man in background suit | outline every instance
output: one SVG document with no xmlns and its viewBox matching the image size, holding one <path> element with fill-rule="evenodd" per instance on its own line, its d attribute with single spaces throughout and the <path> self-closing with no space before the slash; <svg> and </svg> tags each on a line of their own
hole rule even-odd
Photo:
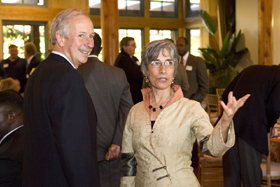
<svg viewBox="0 0 280 187">
<path fill-rule="evenodd" d="M 134 38 L 130 37 L 125 37 L 121 40 L 120 45 L 120 47 L 121 51 L 115 61 L 114 66 L 118 67 L 123 69 L 125 73 L 130 86 L 130 90 L 132 95 L 132 97 L 134 104 L 135 104 L 143 100 L 141 91 L 142 87 L 143 78 L 140 66 L 140 62 L 139 61 L 134 55 L 136 47 L 136 44 Z"/>
<path fill-rule="evenodd" d="M 9 58 L 6 59 L 1 61 L 0 64 L 0 78 L 4 79 L 10 77 L 14 79 L 18 79 L 20 82 L 21 90 L 20 88 L 20 93 L 23 93 L 26 82 L 26 76 L 25 76 L 27 61 L 26 59 L 23 59 L 18 56 L 18 48 L 16 45 L 12 44 L 9 47 L 9 54 L 10 54 Z"/>
<path fill-rule="evenodd" d="M 101 44 L 101 37 L 95 32 L 94 39 L 94 47 L 86 63 L 79 66 L 78 70 L 81 74 L 85 82 L 86 87 L 89 93 L 96 110 L 97 118 L 97 153 L 99 170 L 100 182 L 101 187 L 119 187 L 120 183 L 120 159 L 119 154 L 122 141 L 122 136 L 127 116 L 130 109 L 133 105 L 133 103 L 129 87 L 125 73 L 122 69 L 103 63 L 97 58 L 102 49 Z"/>
<path fill-rule="evenodd" d="M 24 101 L 24 109 L 25 139 L 23 169 L 23 187 L 32 186 L 48 187 L 53 186 L 66 187 L 70 186 L 75 187 L 99 187 L 99 181 L 96 148 L 96 125 L 97 121 L 94 107 L 86 89 L 81 74 L 76 70 L 81 63 L 86 63 L 88 56 L 94 46 L 93 39 L 94 34 L 93 23 L 85 12 L 81 10 L 71 9 L 67 9 L 60 12 L 53 20 L 51 26 L 51 34 L 53 49 L 52 53 L 36 68 L 29 80 L 26 89 Z"/>
<path fill-rule="evenodd" d="M 26 76 L 27 80 L 29 78 L 31 74 L 39 64 L 41 61 L 35 56 L 36 54 L 36 46 L 32 43 L 26 43 L 24 47 L 25 52 L 23 53 L 25 53 L 25 57 L 27 60 Z"/>
<path fill-rule="evenodd" d="M 223 93 L 223 101 L 227 104 L 227 94 L 232 90 L 237 100 L 246 93 L 251 95 L 249 99 L 245 102 L 244 106 L 238 110 L 233 119 L 236 138 L 234 146 L 225 153 L 223 157 L 224 186 L 229 187 L 241 187 L 241 182 L 244 187 L 255 186 L 261 186 L 262 176 L 260 165 L 262 158 L 262 154 L 268 155 L 268 149 L 267 134 L 273 127 L 280 115 L 280 66 L 275 66 L 253 65 L 246 68 L 240 73 L 236 77 L 230 84 Z"/>
<path fill-rule="evenodd" d="M 21 187 L 22 181 L 22 171 L 23 149 L 23 139 L 24 141 L 23 134 L 24 136 L 23 129 L 23 98 L 16 92 L 12 90 L 0 91 L 0 187 L 10 187 L 8 186 L 16 187 Z"/>
<path fill-rule="evenodd" d="M 187 39 L 183 37 L 181 37 L 176 41 L 179 57 L 180 55 L 179 62 L 184 65 L 188 76 L 188 79 L 190 87 L 187 94 L 187 98 L 200 102 L 202 102 L 208 91 L 209 87 L 209 79 L 206 68 L 206 64 L 202 58 L 191 55 L 189 51 L 189 43 Z"/>
<path fill-rule="evenodd" d="M 209 87 L 209 79 L 206 68 L 206 64 L 202 58 L 191 55 L 189 51 L 189 43 L 187 39 L 183 37 L 181 37 L 177 39 L 176 43 L 179 56 L 179 62 L 184 65 L 185 69 L 187 73 L 189 85 L 189 88 L 187 92 L 184 96 L 186 95 L 186 97 L 192 100 L 194 100 L 201 103 L 206 95 L 208 91 Z M 197 142 L 195 142 L 193 147 L 192 156 L 192 166 L 196 175 L 198 174 L 199 159 L 198 156 L 198 147 Z"/>
</svg>

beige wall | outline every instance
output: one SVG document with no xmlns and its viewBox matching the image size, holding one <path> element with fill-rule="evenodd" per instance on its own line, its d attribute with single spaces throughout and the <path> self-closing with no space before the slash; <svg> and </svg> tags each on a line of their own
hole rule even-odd
<svg viewBox="0 0 280 187">
<path fill-rule="evenodd" d="M 244 34 L 244 39 L 239 43 L 241 43 L 239 47 L 247 47 L 249 50 L 249 54 L 246 55 L 238 67 L 237 67 L 239 71 L 246 67 L 253 64 L 258 64 L 258 7 L 258 0 L 236 0 L 236 30 L 241 29 Z M 280 45 L 280 32 L 279 34 L 280 28 L 280 11 L 276 7 L 280 6 L 280 0 L 273 0 L 273 6 L 274 8 L 272 16 L 273 16 L 272 47 L 272 56 L 273 64 L 276 65 L 280 64 L 280 51 L 279 53 Z"/>
<path fill-rule="evenodd" d="M 258 64 L 258 0 L 236 0 L 236 29 L 237 33 L 240 29 L 244 35 L 239 43 L 238 48 L 239 49 L 246 47 L 249 49 L 249 53 L 245 55 L 237 67 L 237 70 L 240 71 L 246 67 L 253 64 Z"/>
</svg>

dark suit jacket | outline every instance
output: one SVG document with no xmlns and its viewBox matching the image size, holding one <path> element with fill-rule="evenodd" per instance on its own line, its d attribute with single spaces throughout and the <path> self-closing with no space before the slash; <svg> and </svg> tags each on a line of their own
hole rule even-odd
<svg viewBox="0 0 280 187">
<path fill-rule="evenodd" d="M 24 136 L 23 129 L 25 127 L 20 127 L 20 128 L 8 135 L 3 141 L 0 145 L 0 186 L 3 187 L 21 187 L 22 181 L 22 172 L 23 150 L 23 143 L 24 139 L 23 134 Z"/>
<path fill-rule="evenodd" d="M 115 61 L 114 67 L 115 66 L 123 69 L 126 75 L 128 81 L 130 85 L 130 89 L 132 96 L 132 97 L 134 104 L 135 104 L 143 100 L 141 91 L 143 78 L 140 66 L 137 65 L 136 62 L 139 61 L 134 55 L 132 58 L 126 52 L 122 51 L 121 51 Z"/>
<path fill-rule="evenodd" d="M 58 55 L 52 53 L 35 70 L 29 80 L 26 89 L 24 101 L 24 110 L 25 138 L 23 169 L 23 186 L 38 186 L 45 187 L 56 186 L 60 187 L 67 186 L 85 186 L 90 187 L 95 186 L 99 186 L 99 181 L 96 150 L 96 119 L 95 110 L 90 98 L 85 87 L 83 79 L 77 70 L 73 68 L 66 59 Z"/>
<path fill-rule="evenodd" d="M 32 69 L 37 67 L 41 61 L 37 58 L 36 57 L 35 55 L 31 60 L 26 69 L 26 77 L 29 78 L 30 74 Z"/>
<path fill-rule="evenodd" d="M 234 96 L 238 99 L 243 96 L 247 94 L 252 94 L 242 107 L 238 110 L 233 119 L 236 136 L 240 137 L 246 142 L 262 153 L 268 155 L 267 134 L 268 130 L 273 127 L 280 115 L 280 66 L 273 66 L 253 65 L 243 70 L 230 84 L 226 89 L 223 94 L 223 101 L 227 104 L 227 97 L 230 91 L 233 91 Z"/>
<path fill-rule="evenodd" d="M 97 145 L 98 161 L 105 160 L 105 155 L 108 148 L 112 143 L 116 144 L 121 146 L 122 140 L 122 136 L 124 127 L 128 113 L 130 109 L 133 105 L 133 103 L 126 76 L 123 70 L 119 68 L 109 65 L 99 61 L 97 57 L 89 57 L 88 62 L 79 66 L 78 70 L 81 74 L 85 82 L 86 87 L 89 93 L 95 107 L 97 116 Z"/>
<path fill-rule="evenodd" d="M 188 77 L 188 79 L 190 87 L 187 93 L 187 98 L 200 102 L 202 102 L 204 98 L 208 91 L 209 87 L 209 79 L 206 68 L 206 65 L 203 59 L 199 57 L 194 56 L 190 54 L 189 54 L 186 65 L 186 69 Z"/>
</svg>

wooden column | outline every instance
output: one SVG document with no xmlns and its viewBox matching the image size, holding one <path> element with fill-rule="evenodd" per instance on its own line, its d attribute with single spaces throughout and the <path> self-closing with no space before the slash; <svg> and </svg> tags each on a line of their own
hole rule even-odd
<svg viewBox="0 0 280 187">
<path fill-rule="evenodd" d="M 257 63 L 264 65 L 271 65 L 273 64 L 272 59 L 272 45 L 273 47 L 272 40 L 272 14 L 273 0 L 259 0 L 258 11 L 258 21 L 259 29 L 258 33 L 259 37 L 259 43 L 258 41 L 259 47 L 259 62 Z"/>
<path fill-rule="evenodd" d="M 119 34 L 118 36 L 119 22 L 118 1 L 119 0 L 101 0 L 101 20 L 102 38 L 102 42 L 103 52 L 102 50 L 103 62 L 104 62 L 108 64 L 113 65 L 116 58 L 119 52 L 118 45 L 119 47 L 119 40 L 118 42 Z"/>
</svg>

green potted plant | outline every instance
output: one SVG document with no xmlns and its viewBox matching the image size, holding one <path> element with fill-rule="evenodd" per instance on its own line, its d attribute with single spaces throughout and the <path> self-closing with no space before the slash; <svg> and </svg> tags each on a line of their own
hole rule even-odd
<svg viewBox="0 0 280 187">
<path fill-rule="evenodd" d="M 207 69 L 209 70 L 210 86 L 209 93 L 216 93 L 216 88 L 226 88 L 229 84 L 239 72 L 235 68 L 244 54 L 248 52 L 247 48 L 237 51 L 236 48 L 241 36 L 241 32 L 240 30 L 236 36 L 235 32 L 228 31 L 223 41 L 221 48 L 219 47 L 216 39 L 214 35 L 217 29 L 216 23 L 214 21 L 206 11 L 200 10 L 200 16 L 204 25 L 209 33 L 211 34 L 214 39 L 215 43 L 218 47 L 215 49 L 208 45 L 207 48 L 199 48 L 205 61 Z M 233 27 L 235 20 L 235 15 L 233 15 L 228 24 Z"/>
</svg>

